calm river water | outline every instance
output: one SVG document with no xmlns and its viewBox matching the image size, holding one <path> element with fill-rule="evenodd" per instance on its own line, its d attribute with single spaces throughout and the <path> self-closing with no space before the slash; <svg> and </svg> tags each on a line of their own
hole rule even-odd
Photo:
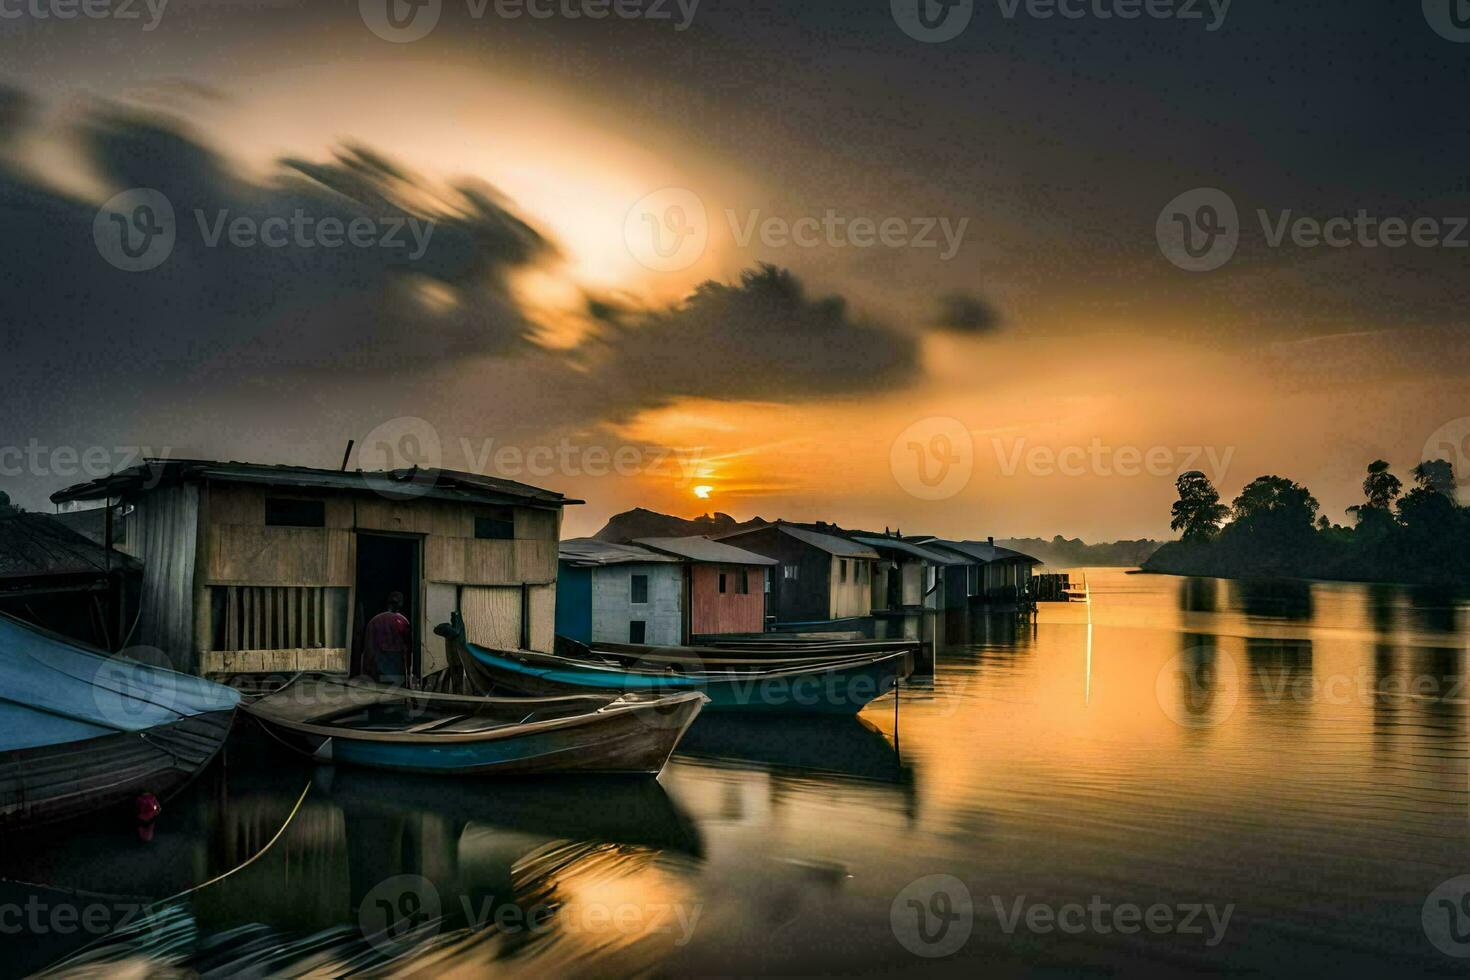
<svg viewBox="0 0 1470 980">
<path fill-rule="evenodd" d="M 1465 599 L 1450 594 L 1354 584 L 1250 583 L 1139 575 L 1087 569 L 1092 603 L 1044 606 L 1035 624 L 1004 618 L 943 622 L 933 675 L 908 682 L 897 715 L 888 697 L 846 723 L 702 718 L 660 781 L 448 782 L 305 766 L 244 735 L 186 795 L 169 803 L 150 842 L 130 828 L 8 838 L 0 858 L 0 973 L 22 973 L 57 964 L 70 975 L 169 974 L 673 975 L 932 972 L 1353 975 L 1464 974 L 1470 953 L 1470 898 L 1470 813 Z"/>
</svg>

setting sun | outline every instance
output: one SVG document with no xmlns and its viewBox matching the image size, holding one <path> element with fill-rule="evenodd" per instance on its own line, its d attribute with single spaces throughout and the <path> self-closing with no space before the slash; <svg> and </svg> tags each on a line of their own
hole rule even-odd
<svg viewBox="0 0 1470 980">
<path fill-rule="evenodd" d="M 693 488 L 693 492 L 696 497 L 703 499 L 709 498 L 714 488 L 708 485 L 700 485 Z"/>
</svg>

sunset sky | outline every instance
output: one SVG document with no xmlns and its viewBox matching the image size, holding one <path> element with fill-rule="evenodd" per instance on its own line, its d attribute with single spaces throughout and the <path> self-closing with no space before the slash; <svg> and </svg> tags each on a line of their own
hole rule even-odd
<svg viewBox="0 0 1470 980">
<path fill-rule="evenodd" d="M 394 42 L 373 31 L 375 0 L 170 0 L 157 20 L 139 0 L 140 20 L 38 17 L 17 3 L 0 20 L 0 215 L 4 221 L 0 334 L 7 370 L 0 442 L 0 486 L 27 507 L 88 476 L 61 448 L 124 464 L 132 450 L 337 467 L 350 438 L 365 469 L 408 451 L 435 465 L 497 473 L 587 499 L 567 514 L 566 535 L 588 533 L 625 508 L 817 520 L 962 536 L 1166 537 L 1176 472 L 1202 468 L 1230 499 L 1253 476 L 1274 471 L 1308 484 L 1335 521 L 1357 499 L 1365 463 L 1382 456 L 1404 477 L 1429 443 L 1470 469 L 1470 354 L 1464 314 L 1470 295 L 1470 133 L 1461 99 L 1470 81 L 1470 47 L 1438 32 L 1420 4 L 1232 3 L 1224 20 L 1139 17 L 1039 17 L 982 1 L 957 37 L 931 44 L 903 30 L 900 1 L 660 3 L 667 17 L 567 17 L 583 0 L 558 0 L 544 20 L 446 0 L 423 38 Z M 1218 188 L 1238 210 L 1234 257 L 1208 272 L 1179 268 L 1155 231 L 1196 188 Z M 173 207 L 173 248 L 157 267 L 128 272 L 107 253 L 108 200 L 137 188 L 158 192 Z M 272 245 L 209 238 L 238 217 L 253 225 L 300 212 L 312 220 L 373 218 L 373 245 Z M 1358 215 L 1436 230 L 1440 246 L 1355 238 L 1340 247 L 1272 239 L 1279 222 Z M 434 225 L 419 249 L 405 220 L 398 245 L 381 242 L 390 224 L 409 217 Z"/>
</svg>

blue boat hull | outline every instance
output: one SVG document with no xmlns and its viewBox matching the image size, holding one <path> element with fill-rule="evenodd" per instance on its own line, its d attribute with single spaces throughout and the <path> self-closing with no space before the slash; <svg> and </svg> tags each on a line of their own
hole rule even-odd
<svg viewBox="0 0 1470 980">
<path fill-rule="evenodd" d="M 478 667 L 489 675 L 499 689 L 529 696 L 544 696 L 591 692 L 668 693 L 697 690 L 710 699 L 706 711 L 794 714 L 854 715 L 875 699 L 893 690 L 898 680 L 912 672 L 912 657 L 907 652 L 804 667 L 734 672 L 690 672 L 626 670 L 542 655 L 523 656 L 465 644 Z"/>
</svg>

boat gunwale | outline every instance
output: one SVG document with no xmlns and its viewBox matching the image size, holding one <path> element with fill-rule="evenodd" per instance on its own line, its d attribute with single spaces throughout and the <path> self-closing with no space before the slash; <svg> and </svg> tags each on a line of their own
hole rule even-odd
<svg viewBox="0 0 1470 980">
<path fill-rule="evenodd" d="M 484 646 L 465 640 L 471 651 L 481 650 L 500 660 L 512 660 L 531 669 L 576 669 L 598 674 L 645 677 L 692 683 L 726 683 L 738 681 L 761 681 L 792 676 L 823 675 L 910 658 L 914 651 L 908 650 L 860 655 L 845 659 L 817 658 L 810 662 L 784 664 L 778 660 L 773 667 L 762 667 L 759 661 L 751 661 L 751 669 L 739 671 L 731 670 L 712 670 L 684 673 L 599 663 L 592 661 L 530 651 L 512 651 Z"/>
<path fill-rule="evenodd" d="M 285 718 L 270 712 L 262 712 L 255 710 L 268 699 L 242 706 L 242 710 L 258 721 L 300 733 L 351 740 L 405 744 L 448 744 L 488 742 L 527 735 L 604 723 L 619 716 L 699 700 L 701 706 L 710 699 L 700 691 L 676 691 L 648 700 L 620 703 L 627 694 L 610 697 L 602 707 L 570 716 L 523 723 L 510 723 L 486 731 L 470 732 L 416 733 L 360 730 L 344 726 L 322 725 Z M 440 695 L 427 692 L 406 692 L 402 698 L 424 697 L 445 701 L 515 703 L 530 707 L 558 701 L 586 700 L 589 695 L 569 695 L 540 698 L 483 698 L 461 695 Z"/>
</svg>

